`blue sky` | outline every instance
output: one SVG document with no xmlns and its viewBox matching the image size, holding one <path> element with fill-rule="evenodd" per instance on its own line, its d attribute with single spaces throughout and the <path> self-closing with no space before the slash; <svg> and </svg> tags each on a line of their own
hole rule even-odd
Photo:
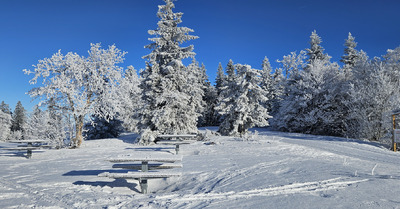
<svg viewBox="0 0 400 209">
<path fill-rule="evenodd" d="M 214 81 L 216 71 L 219 61 L 225 67 L 230 58 L 236 63 L 249 64 L 258 69 L 266 55 L 274 68 L 279 67 L 275 60 L 294 51 L 299 51 L 309 47 L 308 43 L 311 32 L 315 30 L 322 39 L 325 52 L 332 56 L 332 61 L 339 61 L 343 51 L 343 44 L 349 31 L 355 36 L 358 48 L 367 52 L 370 57 L 383 55 L 387 50 L 400 46 L 400 1 L 396 0 L 337 0 L 333 1 L 315 0 L 201 0 L 177 0 L 174 12 L 184 12 L 182 25 L 196 30 L 193 34 L 201 37 L 191 42 L 195 47 L 196 59 L 205 64 L 210 80 Z M 157 27 L 157 5 L 164 3 L 160 0 L 0 0 L 0 101 L 5 101 L 13 110 L 18 100 L 22 101 L 23 105 L 29 112 L 38 101 L 32 101 L 25 93 L 34 86 L 28 85 L 32 76 L 24 75 L 22 69 L 34 69 L 32 65 L 37 64 L 38 60 L 51 56 L 60 49 L 64 55 L 71 51 L 86 56 L 91 44 L 101 42 L 103 47 L 114 44 L 120 49 L 128 52 L 123 66 L 133 65 L 137 70 L 145 67 L 145 60 L 140 58 L 150 52 L 143 47 L 149 43 L 147 31 Z"/>
</svg>

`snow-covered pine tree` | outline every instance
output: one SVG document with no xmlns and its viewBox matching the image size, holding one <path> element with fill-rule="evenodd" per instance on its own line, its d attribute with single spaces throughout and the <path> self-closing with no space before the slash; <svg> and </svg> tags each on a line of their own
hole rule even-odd
<svg viewBox="0 0 400 209">
<path fill-rule="evenodd" d="M 0 140 L 7 140 L 9 137 L 11 132 L 12 116 L 12 112 L 8 104 L 6 104 L 3 100 L 0 105 Z"/>
<path fill-rule="evenodd" d="M 286 77 L 284 76 L 281 68 L 276 68 L 272 76 L 272 85 L 271 89 L 272 93 L 272 96 L 270 100 L 271 108 L 270 115 L 274 117 L 276 117 L 275 116 L 279 110 L 280 106 L 280 103 L 282 99 L 283 93 L 284 95 L 284 90 L 286 82 Z"/>
<path fill-rule="evenodd" d="M 234 122 L 231 118 L 227 118 L 227 115 L 229 115 L 229 111 L 232 107 L 234 105 L 236 96 L 234 95 L 238 92 L 237 85 L 237 77 L 235 73 L 234 64 L 232 60 L 229 60 L 229 61 L 225 69 L 226 75 L 225 73 L 223 77 L 222 75 L 222 82 L 219 88 L 217 88 L 218 95 L 217 102 L 215 109 L 217 112 L 220 123 L 220 132 L 230 132 L 227 130 L 221 130 L 221 126 L 223 126 L 223 122 L 228 125 L 229 124 Z M 228 129 L 228 127 L 225 128 Z"/>
<path fill-rule="evenodd" d="M 62 111 L 62 110 L 57 109 L 57 106 L 54 100 L 55 99 L 50 99 L 47 105 L 47 109 L 45 112 L 47 118 L 48 116 L 47 131 L 47 136 L 50 141 L 58 148 L 64 147 L 67 140 L 67 134 L 68 126 L 66 123 L 65 116 Z"/>
<path fill-rule="evenodd" d="M 215 87 L 217 90 L 217 94 L 219 94 L 225 78 L 223 67 L 222 66 L 220 62 L 217 69 L 217 74 L 215 83 Z"/>
<path fill-rule="evenodd" d="M 24 126 L 26 122 L 27 117 L 26 115 L 26 111 L 21 102 L 19 101 L 18 101 L 12 115 L 12 120 L 11 131 L 16 132 L 21 132 L 23 135 L 24 131 Z"/>
<path fill-rule="evenodd" d="M 1 110 L 0 111 L 0 141 L 4 141 L 7 140 L 10 134 L 11 126 L 11 115 L 8 113 L 6 113 Z"/>
<path fill-rule="evenodd" d="M 282 60 L 278 60 L 276 61 L 282 65 L 282 70 L 281 70 L 284 74 L 286 78 L 289 78 L 291 74 L 297 74 L 307 66 L 305 65 L 307 65 L 305 61 L 307 57 L 306 56 L 307 52 L 303 50 L 302 50 L 297 54 L 296 52 L 292 52 L 288 55 L 285 56 L 284 55 Z"/>
<path fill-rule="evenodd" d="M 329 62 L 329 61 L 331 57 L 328 55 L 324 53 L 324 49 L 321 45 L 322 41 L 320 37 L 318 35 L 314 29 L 310 37 L 310 48 L 306 49 L 308 57 L 307 62 L 307 67 L 311 67 L 309 66 L 312 65 L 314 61 L 319 60 Z"/>
<path fill-rule="evenodd" d="M 12 115 L 12 113 L 11 109 L 8 104 L 6 104 L 3 100 L 0 105 L 0 111 L 1 111 L 10 115 Z"/>
<path fill-rule="evenodd" d="M 121 103 L 121 107 L 118 112 L 119 112 L 119 119 L 123 121 L 123 126 L 127 131 L 136 132 L 138 131 L 139 116 L 139 112 L 143 104 L 141 97 L 141 89 L 139 88 L 140 80 L 135 69 L 130 65 L 125 72 L 124 77 L 121 81 L 120 88 L 118 91 L 118 98 Z"/>
<path fill-rule="evenodd" d="M 268 95 L 265 95 L 268 99 L 265 104 L 264 104 L 268 111 L 269 112 L 273 111 L 272 110 L 272 102 L 274 98 L 273 79 L 271 72 L 272 74 L 272 68 L 270 64 L 269 59 L 266 57 L 265 57 L 262 63 L 261 68 L 261 87 L 265 90 L 263 91 L 268 92 Z"/>
<path fill-rule="evenodd" d="M 284 56 L 282 60 L 276 61 L 282 65 L 282 70 L 286 77 L 283 85 L 284 87 L 282 96 L 281 96 L 277 105 L 279 108 L 274 116 L 271 120 L 271 126 L 278 130 L 287 131 L 291 131 L 291 123 L 296 123 L 297 114 L 296 106 L 300 104 L 296 100 L 303 95 L 303 92 L 297 88 L 302 79 L 301 73 L 306 66 L 306 51 L 300 51 L 300 53 L 293 52 L 292 51 L 290 55 Z"/>
<path fill-rule="evenodd" d="M 215 87 L 211 85 L 211 83 L 208 78 L 204 64 L 202 64 L 200 68 L 201 75 L 199 76 L 201 81 L 204 95 L 202 99 L 205 105 L 203 110 L 202 115 L 199 120 L 199 126 L 214 126 L 218 125 L 218 121 L 219 121 L 218 117 L 216 113 L 215 107 L 217 103 L 217 92 Z"/>
<path fill-rule="evenodd" d="M 233 62 L 230 61 L 227 68 L 227 79 L 223 84 L 220 101 L 216 109 L 219 110 L 221 115 L 223 115 L 223 121 L 219 128 L 219 132 L 224 135 L 235 136 L 243 136 L 249 128 L 256 126 L 262 127 L 269 125 L 267 120 L 271 117 L 263 104 L 269 99 L 265 96 L 269 94 L 260 86 L 261 82 L 261 74 L 260 70 L 252 69 L 251 66 L 238 64 L 233 67 Z"/>
<path fill-rule="evenodd" d="M 357 50 L 355 49 L 357 45 L 357 44 L 355 41 L 355 39 L 349 31 L 348 37 L 345 41 L 344 47 L 345 45 L 344 54 L 341 59 L 340 61 L 345 65 L 344 68 L 353 68 L 359 58 L 359 54 Z"/>
<path fill-rule="evenodd" d="M 217 101 L 218 97 L 217 91 L 215 87 L 211 85 L 209 85 L 205 90 L 203 99 L 206 103 L 206 105 L 204 113 L 204 121 L 203 126 L 218 126 L 220 122 L 218 111 L 215 110 L 218 100 Z"/>
<path fill-rule="evenodd" d="M 305 91 L 309 97 L 308 105 L 305 109 L 302 123 L 304 124 L 302 128 L 300 123 L 300 129 L 308 133 L 322 135 L 343 136 L 346 131 L 344 120 L 344 118 L 349 112 L 349 95 L 347 91 L 347 84 L 344 72 L 339 70 L 339 67 L 337 63 L 328 63 L 323 60 L 317 60 L 308 68 L 303 73 L 303 80 L 305 87 Z"/>
<path fill-rule="evenodd" d="M 187 94 L 192 96 L 192 100 L 191 103 L 197 111 L 199 117 L 198 126 L 203 126 L 207 124 L 210 119 L 210 108 L 210 103 L 206 101 L 205 95 L 206 91 L 208 91 L 211 86 L 206 73 L 206 69 L 203 63 L 201 66 L 200 66 L 196 59 L 193 59 L 191 64 L 186 68 L 188 81 L 189 86 Z"/>
<path fill-rule="evenodd" d="M 98 117 L 92 114 L 92 118 L 90 123 L 86 123 L 84 129 L 84 135 L 86 139 L 91 140 L 96 139 L 115 138 L 119 136 L 123 131 L 124 129 L 122 125 L 123 124 L 121 120 L 117 119 L 117 116 L 112 119 L 107 120 L 104 118 Z"/>
<path fill-rule="evenodd" d="M 122 75 L 122 68 L 116 65 L 123 61 L 125 53 L 116 48 L 114 44 L 107 49 L 101 49 L 100 44 L 91 44 L 91 48 L 88 57 L 82 57 L 75 53 L 70 52 L 64 56 L 60 51 L 51 57 L 39 61 L 35 68 L 34 72 L 28 70 L 24 70 L 26 74 L 35 73 L 34 77 L 29 83 L 36 84 L 42 76 L 42 86 L 33 89 L 28 93 L 35 98 L 42 98 L 40 105 L 47 102 L 53 98 L 58 109 L 66 111 L 67 117 L 73 119 L 75 135 L 72 139 L 72 146 L 79 147 L 83 141 L 83 136 L 82 136 L 84 121 L 87 115 L 95 114 L 101 117 L 106 117 L 111 118 L 116 115 L 118 109 L 113 104 L 117 101 L 115 97 Z M 99 107 L 100 104 L 102 111 L 98 111 Z"/>
<path fill-rule="evenodd" d="M 357 45 L 357 44 L 355 41 L 355 39 L 349 31 L 348 37 L 345 41 L 344 47 L 345 45 L 344 54 L 343 56 L 342 54 L 342 58 L 340 61 L 344 64 L 343 69 L 347 78 L 350 79 L 351 79 L 352 75 L 351 70 L 352 72 L 352 69 L 355 65 L 358 60 L 362 57 L 362 51 L 360 52 L 355 49 Z"/>
<path fill-rule="evenodd" d="M 160 19 L 157 30 L 149 30 L 149 34 L 156 36 L 148 39 L 154 42 L 144 47 L 153 50 L 150 54 L 143 57 L 148 60 L 146 68 L 141 74 L 143 78 L 141 85 L 143 92 L 144 107 L 141 113 L 141 118 L 140 125 L 142 132 L 140 139 L 142 143 L 150 143 L 158 133 L 165 134 L 176 134 L 193 133 L 197 132 L 197 120 L 199 116 L 195 108 L 194 96 L 187 94 L 192 91 L 187 75 L 187 69 L 182 62 L 183 59 L 196 56 L 193 50 L 193 45 L 182 47 L 182 43 L 199 38 L 188 34 L 194 30 L 186 27 L 179 27 L 183 13 L 175 13 L 171 10 L 175 7 L 172 0 L 164 0 L 165 5 L 160 5 L 157 15 Z"/>
<path fill-rule="evenodd" d="M 33 111 L 27 119 L 27 122 L 24 127 L 25 131 L 25 139 L 32 140 L 45 140 L 47 139 L 46 134 L 47 129 L 48 117 L 46 117 L 44 112 L 36 105 Z"/>
<path fill-rule="evenodd" d="M 398 89 L 400 78 L 400 47 L 393 50 L 388 50 L 388 53 L 381 59 L 377 58 L 370 60 L 364 54 L 356 64 L 353 69 L 353 77 L 354 93 L 352 96 L 354 103 L 352 111 L 352 119 L 351 124 L 352 132 L 350 136 L 370 140 L 382 140 L 386 135 L 391 133 L 391 114 L 393 110 L 397 110 L 400 105 L 400 93 Z"/>
</svg>

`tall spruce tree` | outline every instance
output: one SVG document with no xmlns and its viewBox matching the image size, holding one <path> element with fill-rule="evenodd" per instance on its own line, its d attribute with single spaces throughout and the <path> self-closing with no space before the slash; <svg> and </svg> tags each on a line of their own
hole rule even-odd
<svg viewBox="0 0 400 209">
<path fill-rule="evenodd" d="M 13 113 L 12 117 L 12 121 L 11 130 L 14 131 L 19 131 L 23 132 L 24 130 L 24 126 L 26 122 L 27 117 L 26 115 L 26 111 L 22 105 L 23 104 L 19 101 L 18 101 Z"/>
<path fill-rule="evenodd" d="M 4 140 L 8 139 L 9 135 L 10 135 L 11 119 L 11 115 L 8 113 L 2 111 L 4 110 L 0 110 L 0 140 Z"/>
<path fill-rule="evenodd" d="M 345 41 L 344 47 L 345 45 L 344 54 L 341 59 L 340 61 L 345 64 L 344 68 L 350 68 L 354 67 L 359 57 L 358 51 L 355 49 L 357 45 L 357 44 L 355 41 L 355 39 L 349 31 L 348 37 Z"/>
<path fill-rule="evenodd" d="M 329 61 L 331 57 L 328 55 L 324 53 L 324 49 L 321 45 L 322 41 L 320 37 L 318 35 L 314 29 L 310 37 L 310 48 L 306 49 L 308 57 L 307 64 L 307 68 L 311 66 L 316 60 L 325 61 Z"/>
<path fill-rule="evenodd" d="M 215 84 L 216 90 L 217 88 L 217 93 L 219 94 L 225 77 L 223 68 L 220 62 L 217 69 L 217 74 Z"/>
<path fill-rule="evenodd" d="M 265 57 L 262 63 L 261 67 L 261 86 L 264 90 L 264 91 L 268 93 L 269 94 L 265 96 L 268 98 L 269 98 L 264 104 L 268 111 L 269 112 L 273 111 L 272 110 L 272 103 L 274 95 L 273 88 L 273 80 L 271 72 L 272 72 L 272 68 L 270 64 L 269 59 L 266 57 Z"/>
<path fill-rule="evenodd" d="M 121 107 L 119 111 L 119 118 L 123 122 L 123 126 L 126 131 L 134 132 L 138 132 L 139 115 L 140 107 L 144 105 L 141 99 L 141 90 L 139 87 L 140 83 L 140 79 L 137 74 L 136 70 L 131 66 L 129 66 L 125 73 L 120 85 L 122 87 L 118 91 L 118 97 L 121 103 Z"/>
<path fill-rule="evenodd" d="M 233 62 L 229 61 L 227 69 L 228 73 L 227 79 L 223 86 L 220 101 L 216 109 L 219 110 L 221 115 L 223 115 L 223 120 L 219 128 L 219 132 L 224 135 L 235 136 L 242 136 L 251 128 L 255 126 L 261 127 L 270 125 L 267 120 L 272 117 L 268 113 L 267 108 L 263 105 L 269 99 L 265 96 L 269 93 L 260 86 L 261 82 L 261 74 L 260 70 L 253 69 L 248 65 L 244 65 L 238 64 L 233 67 Z"/>
<path fill-rule="evenodd" d="M 183 59 L 196 56 L 193 50 L 193 45 L 182 47 L 182 43 L 199 38 L 188 34 L 194 30 L 186 27 L 179 27 L 183 13 L 174 13 L 172 10 L 175 6 L 172 0 L 164 0 L 165 5 L 160 5 L 157 15 L 160 19 L 157 30 L 149 30 L 149 34 L 155 36 L 149 40 L 154 42 L 144 47 L 153 51 L 142 58 L 149 60 L 147 61 L 146 68 L 141 74 L 143 78 L 140 86 L 143 90 L 142 98 L 145 104 L 141 114 L 140 128 L 142 133 L 140 138 L 143 143 L 150 143 L 158 133 L 166 134 L 183 133 L 192 133 L 197 132 L 197 120 L 199 116 L 193 104 L 193 96 L 188 93 L 192 90 L 187 75 L 187 70 L 182 61 Z"/>
<path fill-rule="evenodd" d="M 12 114 L 11 108 L 10 108 L 8 104 L 6 104 L 3 100 L 0 105 L 0 109 L 1 111 L 10 115 Z"/>
</svg>

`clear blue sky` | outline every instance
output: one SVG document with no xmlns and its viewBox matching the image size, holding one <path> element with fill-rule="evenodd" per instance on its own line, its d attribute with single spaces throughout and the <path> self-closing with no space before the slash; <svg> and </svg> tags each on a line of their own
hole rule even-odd
<svg viewBox="0 0 400 209">
<path fill-rule="evenodd" d="M 343 44 L 349 31 L 355 36 L 358 48 L 367 52 L 370 57 L 385 55 L 387 49 L 392 49 L 400 46 L 400 0 L 334 0 L 328 1 L 318 0 L 190 0 L 178 0 L 174 12 L 184 12 L 182 25 L 196 30 L 193 34 L 201 38 L 191 42 L 195 47 L 196 59 L 205 64 L 211 81 L 214 81 L 217 67 L 219 62 L 225 67 L 230 58 L 236 63 L 249 64 L 258 69 L 266 55 L 274 68 L 279 67 L 275 60 L 294 51 L 299 51 L 307 48 L 310 34 L 315 29 L 322 39 L 325 52 L 332 56 L 334 61 L 339 61 L 343 51 Z M 0 101 L 5 101 L 13 109 L 19 99 L 29 112 L 38 101 L 32 101 L 25 93 L 34 86 L 28 85 L 32 76 L 24 75 L 22 69 L 35 69 L 31 66 L 39 60 L 51 56 L 60 49 L 65 54 L 70 51 L 86 56 L 91 43 L 101 42 L 104 48 L 114 43 L 120 49 L 128 52 L 123 66 L 133 65 L 137 70 L 145 67 L 145 61 L 140 58 L 150 52 L 142 47 L 149 44 L 147 30 L 157 28 L 157 5 L 164 3 L 160 0 L 0 0 Z"/>
</svg>

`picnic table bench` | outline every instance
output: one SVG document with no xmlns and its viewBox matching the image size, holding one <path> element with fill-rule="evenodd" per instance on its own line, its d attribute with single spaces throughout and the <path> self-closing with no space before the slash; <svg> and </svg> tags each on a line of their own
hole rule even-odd
<svg viewBox="0 0 400 209">
<path fill-rule="evenodd" d="M 180 145 L 186 144 L 190 144 L 196 141 L 194 140 L 183 140 L 186 138 L 193 138 L 197 136 L 198 135 L 190 134 L 173 134 L 171 135 L 158 135 L 157 138 L 169 138 L 169 140 L 156 140 L 156 144 L 173 145 L 175 145 L 175 150 L 177 155 L 178 154 L 180 149 Z"/>
<path fill-rule="evenodd" d="M 172 165 L 171 163 L 176 163 L 174 162 L 182 161 L 182 157 L 177 157 L 179 156 L 174 157 L 168 156 L 169 157 L 149 156 L 147 157 L 128 157 L 112 159 L 108 159 L 107 161 L 116 163 L 125 162 L 141 162 L 141 164 L 134 164 L 133 166 L 129 164 L 122 164 L 114 165 L 113 168 L 132 168 L 136 170 L 141 170 L 141 172 L 116 173 L 105 172 L 98 175 L 100 177 L 106 177 L 116 179 L 134 179 L 138 180 L 141 188 L 141 193 L 146 194 L 148 189 L 148 184 L 147 180 L 150 179 L 161 178 L 178 177 L 182 175 L 180 173 L 164 172 L 149 172 L 149 168 L 151 170 L 157 169 L 159 167 L 163 167 L 164 169 L 169 168 L 180 168 L 183 166 L 180 164 Z M 149 164 L 149 162 L 156 162 L 156 164 Z M 169 163 L 171 164 L 159 164 L 161 163 Z"/>
<path fill-rule="evenodd" d="M 16 147 L 8 147 L 0 148 L 0 149 L 4 150 L 19 151 L 27 151 L 27 158 L 31 158 L 32 154 L 32 150 L 51 147 L 51 146 L 43 144 L 49 142 L 48 140 L 12 140 L 7 142 L 12 143 L 27 143 L 23 145 L 19 145 Z"/>
</svg>

